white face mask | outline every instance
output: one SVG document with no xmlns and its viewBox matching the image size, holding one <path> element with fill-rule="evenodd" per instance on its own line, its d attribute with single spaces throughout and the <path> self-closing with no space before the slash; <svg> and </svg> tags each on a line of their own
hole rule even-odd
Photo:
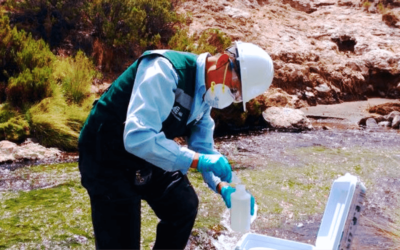
<svg viewBox="0 0 400 250">
<path fill-rule="evenodd" d="M 228 88 L 225 84 L 225 80 L 228 67 L 228 63 L 225 69 L 223 83 L 215 84 L 215 82 L 211 82 L 211 86 L 207 91 L 204 98 L 207 103 L 211 106 L 215 108 L 221 109 L 225 108 L 234 102 L 240 102 L 242 101 L 241 94 L 239 91 L 235 91 L 233 94 L 229 87 Z M 234 80 L 238 78 L 236 73 L 232 71 L 232 80 Z"/>
<path fill-rule="evenodd" d="M 215 84 L 213 81 L 210 88 L 207 91 L 205 95 L 205 100 L 208 104 L 214 108 L 222 109 L 230 105 L 234 100 L 233 95 L 231 92 L 230 88 L 223 84 Z"/>
</svg>

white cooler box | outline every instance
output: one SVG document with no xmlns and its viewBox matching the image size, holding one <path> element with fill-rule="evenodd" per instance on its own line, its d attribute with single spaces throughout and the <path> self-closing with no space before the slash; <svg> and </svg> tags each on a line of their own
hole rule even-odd
<svg viewBox="0 0 400 250">
<path fill-rule="evenodd" d="M 333 182 L 327 204 L 318 233 L 315 246 L 308 244 L 251 233 L 245 234 L 236 245 L 235 250 L 312 250 L 339 250 L 350 249 L 352 240 L 357 226 L 360 213 L 362 209 L 362 205 L 365 195 L 366 189 L 364 185 L 358 181 L 357 177 L 348 173 Z"/>
</svg>

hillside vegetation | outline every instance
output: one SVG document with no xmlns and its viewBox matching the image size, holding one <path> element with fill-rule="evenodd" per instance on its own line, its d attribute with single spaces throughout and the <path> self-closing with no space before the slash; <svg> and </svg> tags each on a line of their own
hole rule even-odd
<svg viewBox="0 0 400 250">
<path fill-rule="evenodd" d="M 91 92 L 91 85 L 95 82 L 101 82 L 106 74 L 116 76 L 145 51 L 151 49 L 173 49 L 197 53 L 209 52 L 214 54 L 222 51 L 232 40 L 218 29 L 208 29 L 199 34 L 189 34 L 186 26 L 191 20 L 190 13 L 178 14 L 175 10 L 181 1 L 157 0 L 150 1 L 112 0 L 95 0 L 91 1 L 71 0 L 60 1 L 35 0 L 13 1 L 9 0 L 0 5 L 0 86 L 0 139 L 21 142 L 28 137 L 36 137 L 42 145 L 72 151 L 76 150 L 80 130 L 98 94 Z"/>
</svg>

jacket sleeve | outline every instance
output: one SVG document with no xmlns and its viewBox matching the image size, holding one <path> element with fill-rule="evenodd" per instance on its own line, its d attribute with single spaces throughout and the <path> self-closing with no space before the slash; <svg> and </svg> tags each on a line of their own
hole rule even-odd
<svg viewBox="0 0 400 250">
<path fill-rule="evenodd" d="M 187 148 L 180 146 L 172 140 L 167 139 L 164 133 L 160 131 L 162 127 L 162 122 L 167 118 L 171 111 L 175 98 L 175 91 L 177 87 L 178 77 L 170 62 L 166 59 L 161 57 L 146 57 L 141 62 L 138 68 L 132 93 L 127 113 L 124 134 L 124 146 L 127 151 L 167 171 L 180 171 L 185 175 L 192 162 L 195 152 Z"/>
<path fill-rule="evenodd" d="M 214 143 L 213 136 L 215 124 L 213 119 L 211 117 L 211 106 L 205 113 L 201 119 L 193 126 L 190 137 L 187 139 L 189 149 L 193 150 L 193 151 L 205 154 L 221 154 L 214 149 Z M 213 174 L 211 171 L 202 173 L 204 180 L 212 191 L 217 192 L 216 189 L 217 185 L 221 182 L 221 179 Z"/>
</svg>

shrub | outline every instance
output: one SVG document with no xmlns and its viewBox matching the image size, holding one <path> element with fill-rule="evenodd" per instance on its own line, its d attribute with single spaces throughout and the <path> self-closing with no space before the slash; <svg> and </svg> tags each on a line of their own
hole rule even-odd
<svg viewBox="0 0 400 250">
<path fill-rule="evenodd" d="M 6 122 L 13 117 L 17 116 L 18 114 L 18 112 L 11 108 L 9 105 L 5 104 L 0 104 L 0 123 L 2 123 Z"/>
<path fill-rule="evenodd" d="M 16 142 L 20 142 L 27 138 L 30 134 L 30 128 L 28 123 L 26 119 L 19 113 L 13 109 L 10 105 L 6 104 L 0 104 L 0 140 L 8 140 Z"/>
<path fill-rule="evenodd" d="M 4 59 L 0 61 L 0 102 L 8 101 L 14 106 L 21 107 L 26 103 L 34 103 L 46 97 L 50 96 L 52 92 L 51 81 L 51 65 L 55 57 L 43 40 L 35 41 L 30 34 L 28 35 L 23 31 L 18 32 L 16 28 L 11 29 L 7 15 L 0 18 L 0 36 L 1 40 L 0 47 L 0 56 Z"/>
<path fill-rule="evenodd" d="M 28 122 L 21 116 L 15 116 L 17 117 L 13 117 L 7 121 L 2 123 L 0 123 L 0 140 L 8 140 L 16 142 L 21 142 L 27 138 L 30 134 L 30 128 Z"/>
<path fill-rule="evenodd" d="M 86 57 L 82 51 L 79 51 L 74 59 L 70 57 L 62 59 L 57 60 L 54 64 L 54 69 L 53 76 L 56 81 L 61 84 L 63 90 L 63 94 L 69 102 L 73 102 L 78 104 L 81 103 L 84 98 L 90 94 L 90 89 L 93 79 L 101 77 L 99 73 L 95 70 L 93 63 Z"/>
<path fill-rule="evenodd" d="M 4 102 L 6 99 L 6 95 L 5 93 L 7 85 L 8 79 L 12 76 L 20 72 L 17 64 L 15 59 L 18 51 L 20 51 L 23 42 L 26 37 L 24 32 L 19 33 L 16 29 L 12 29 L 9 25 L 9 21 L 8 16 L 4 15 L 0 17 L 0 102 Z"/>
<path fill-rule="evenodd" d="M 186 29 L 179 29 L 171 39 L 169 43 L 169 46 L 174 50 L 192 52 L 193 54 L 196 50 L 197 46 L 194 42 L 195 42 L 194 36 L 188 34 L 188 30 Z"/>
<path fill-rule="evenodd" d="M 52 70 L 48 67 L 41 68 L 37 67 L 32 70 L 28 69 L 21 73 L 16 77 L 10 77 L 6 93 L 7 97 L 7 101 L 14 106 L 19 107 L 23 107 L 28 104 L 32 104 L 45 98 L 51 96 L 52 92 L 51 79 L 51 74 Z"/>
<path fill-rule="evenodd" d="M 20 51 L 18 51 L 16 55 L 15 60 L 21 72 L 27 69 L 33 70 L 38 67 L 41 68 L 46 67 L 50 67 L 55 58 L 54 54 L 50 50 L 47 44 L 42 40 L 34 40 L 30 34 L 26 36 L 24 31 L 21 31 L 24 41 L 22 44 Z"/>
<path fill-rule="evenodd" d="M 23 29 L 32 34 L 37 39 L 42 39 L 48 43 L 52 49 L 60 46 L 67 36 L 72 35 L 74 39 L 70 39 L 69 42 L 75 42 L 74 46 L 76 46 L 77 39 L 80 33 L 77 30 L 87 29 L 88 24 L 86 20 L 87 14 L 85 14 L 87 11 L 91 1 L 77 0 L 27 0 L 21 1 L 9 0 L 7 5 L 13 9 L 11 16 L 11 23 L 17 25 L 18 29 Z"/>
<path fill-rule="evenodd" d="M 196 33 L 192 35 L 189 35 L 187 30 L 178 30 L 174 36 L 170 40 L 169 44 L 172 49 L 177 50 L 190 52 L 198 54 L 201 53 L 208 52 L 212 54 L 221 53 L 225 50 L 224 49 L 231 45 L 232 41 L 230 37 L 223 32 L 217 29 L 210 28 L 204 31 L 200 34 Z"/>
<path fill-rule="evenodd" d="M 112 67 L 119 69 L 122 65 L 121 62 L 127 55 L 138 56 L 145 50 L 166 47 L 170 38 L 175 32 L 174 25 L 185 21 L 183 16 L 178 15 L 175 11 L 176 5 L 180 3 L 180 0 L 173 1 L 165 0 L 139 0 L 135 1 L 127 0 L 95 0 L 91 8 L 90 17 L 91 21 L 94 25 L 94 38 L 99 44 L 94 52 L 96 56 L 97 63 L 105 67 L 107 71 Z"/>
<path fill-rule="evenodd" d="M 138 57 L 144 50 L 160 48 L 167 48 L 169 40 L 175 33 L 175 27 L 190 22 L 190 16 L 179 15 L 175 10 L 183 0 L 93 0 L 89 1 L 79 0 L 26 0 L 22 1 L 8 0 L 7 4 L 12 10 L 10 15 L 12 24 L 15 24 L 18 29 L 23 29 L 32 34 L 35 39 L 41 38 L 49 43 L 51 50 L 64 47 L 71 52 L 71 43 L 73 52 L 80 49 L 93 56 L 96 61 L 105 71 L 118 71 L 124 68 L 123 62 L 129 56 L 133 58 Z"/>
</svg>

